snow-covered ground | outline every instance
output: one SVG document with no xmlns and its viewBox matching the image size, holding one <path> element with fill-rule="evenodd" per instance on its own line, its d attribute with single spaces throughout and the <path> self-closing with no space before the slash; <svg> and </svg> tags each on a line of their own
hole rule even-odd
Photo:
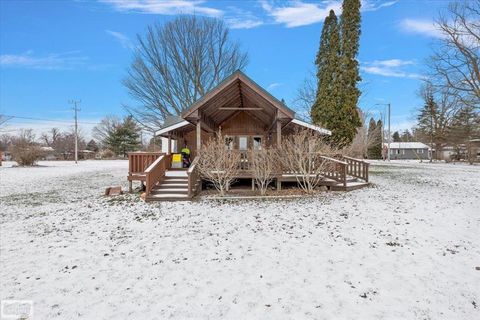
<svg viewBox="0 0 480 320">
<path fill-rule="evenodd" d="M 327 192 L 317 197 L 284 201 L 250 201 L 228 202 L 208 201 L 144 204 L 135 194 L 106 199 L 103 195 L 104 187 L 116 185 L 126 186 L 127 163 L 123 161 L 85 161 L 75 165 L 69 162 L 43 162 L 41 167 L 23 168 L 0 167 L 0 299 L 33 299 L 35 319 L 403 319 L 480 319 L 480 259 L 480 166 L 408 162 L 374 163 L 370 172 L 374 187 L 346 193 Z"/>
</svg>

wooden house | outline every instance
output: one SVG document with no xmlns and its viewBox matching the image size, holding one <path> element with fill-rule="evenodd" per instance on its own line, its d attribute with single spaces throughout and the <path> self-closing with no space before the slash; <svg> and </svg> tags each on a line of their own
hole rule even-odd
<svg viewBox="0 0 480 320">
<path fill-rule="evenodd" d="M 164 153 L 129 153 L 129 181 L 137 180 L 145 181 L 146 189 L 146 200 L 180 199 L 191 198 L 199 188 L 200 180 L 196 168 L 199 147 L 220 130 L 226 138 L 226 148 L 242 152 L 258 148 L 262 145 L 277 145 L 281 143 L 282 137 L 291 133 L 297 128 L 308 128 L 322 135 L 331 135 L 330 131 L 295 118 L 295 112 L 270 94 L 242 72 L 238 70 L 197 101 L 179 116 L 168 118 L 156 134 L 163 138 Z M 330 159 L 338 170 L 330 174 L 326 181 L 333 187 L 345 189 L 363 186 L 368 180 L 368 164 L 362 161 L 350 158 Z M 185 170 L 171 168 L 171 153 L 179 152 L 185 145 L 191 150 L 192 165 Z M 281 182 L 293 177 L 280 174 L 276 177 L 277 188 L 281 188 Z M 239 178 L 254 178 L 247 167 L 239 173 Z M 363 180 L 363 185 L 353 181 L 352 178 Z"/>
</svg>

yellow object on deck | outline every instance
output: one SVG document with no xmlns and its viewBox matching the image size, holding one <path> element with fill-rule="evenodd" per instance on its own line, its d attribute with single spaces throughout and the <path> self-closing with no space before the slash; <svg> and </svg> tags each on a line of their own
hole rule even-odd
<svg viewBox="0 0 480 320">
<path fill-rule="evenodd" d="M 182 155 L 180 154 L 173 154 L 172 158 L 172 162 L 181 162 L 182 160 Z"/>
</svg>

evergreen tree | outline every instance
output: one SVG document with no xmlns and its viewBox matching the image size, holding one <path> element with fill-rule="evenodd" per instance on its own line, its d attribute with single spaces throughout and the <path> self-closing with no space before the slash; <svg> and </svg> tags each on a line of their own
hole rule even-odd
<svg viewBox="0 0 480 320">
<path fill-rule="evenodd" d="M 319 50 L 316 57 L 315 63 L 317 67 L 317 75 L 318 83 L 315 103 L 312 107 L 311 113 L 311 117 L 314 123 L 331 128 L 335 127 L 335 113 L 338 103 L 338 94 L 337 90 L 338 84 L 338 80 L 340 43 L 337 17 L 332 9 L 326 18 L 323 26 Z"/>
<path fill-rule="evenodd" d="M 356 58 L 358 54 L 361 29 L 361 16 L 360 12 L 361 0 L 344 0 L 342 6 L 342 13 L 340 26 L 341 32 L 341 61 L 340 84 L 339 88 L 340 92 L 339 112 L 338 116 L 342 119 L 337 129 L 335 129 L 333 138 L 336 143 L 340 145 L 346 145 L 350 144 L 354 137 L 359 126 L 361 126 L 361 121 L 358 110 L 358 101 L 361 93 L 356 84 L 361 80 L 359 69 L 359 64 Z"/>
<path fill-rule="evenodd" d="M 115 154 L 120 155 L 126 156 L 127 152 L 129 152 L 137 150 L 141 144 L 140 141 L 139 128 L 136 123 L 131 116 L 127 116 L 122 123 L 116 125 L 106 138 L 105 143 Z"/>
<path fill-rule="evenodd" d="M 470 163 L 472 163 L 474 155 L 473 155 L 471 146 L 470 145 L 470 140 L 480 137 L 480 115 L 473 106 L 464 106 L 456 113 L 453 119 L 448 135 L 448 141 L 452 143 L 456 148 L 458 153 L 460 153 L 460 146 L 465 145 L 467 149 L 467 156 Z"/>
<path fill-rule="evenodd" d="M 357 87 L 357 82 L 360 81 L 358 61 L 356 59 L 359 48 L 360 24 L 360 0 L 344 0 L 343 7 L 343 13 L 339 24 L 335 12 L 331 10 L 323 25 L 319 51 L 316 57 L 317 74 L 318 84 L 315 103 L 312 107 L 311 114 L 313 122 L 324 126 L 332 131 L 331 142 L 339 147 L 343 147 L 351 143 L 357 132 L 357 128 L 361 126 L 360 114 L 357 107 L 360 91 Z"/>
<path fill-rule="evenodd" d="M 402 142 L 412 142 L 413 140 L 413 136 L 407 128 L 403 133 L 402 133 L 400 138 Z"/>
<path fill-rule="evenodd" d="M 393 142 L 401 142 L 401 140 L 400 135 L 398 131 L 395 131 L 392 136 Z"/>
<path fill-rule="evenodd" d="M 367 153 L 367 157 L 370 159 L 374 159 L 375 157 L 374 153 L 376 152 L 374 150 L 376 138 L 376 130 L 377 132 L 376 124 L 375 120 L 372 118 L 370 118 L 368 129 L 368 134 L 367 141 L 368 139 Z"/>
<path fill-rule="evenodd" d="M 420 136 L 422 141 L 429 143 L 436 151 L 437 158 L 442 148 L 442 145 L 445 141 L 444 130 L 441 130 L 440 126 L 444 121 L 442 114 L 434 96 L 433 90 L 427 86 L 424 96 L 424 106 L 420 110 L 417 116 L 417 132 Z"/>
<path fill-rule="evenodd" d="M 383 137 L 382 137 L 384 132 L 383 129 L 383 123 L 380 119 L 377 121 L 376 130 L 377 128 L 377 133 L 376 138 L 377 136 L 376 144 L 377 148 L 375 150 L 375 154 L 377 159 L 381 159 L 382 158 L 383 150 Z"/>
<path fill-rule="evenodd" d="M 86 149 L 92 151 L 97 152 L 99 149 L 95 140 L 92 139 L 87 143 L 86 148 Z"/>
</svg>

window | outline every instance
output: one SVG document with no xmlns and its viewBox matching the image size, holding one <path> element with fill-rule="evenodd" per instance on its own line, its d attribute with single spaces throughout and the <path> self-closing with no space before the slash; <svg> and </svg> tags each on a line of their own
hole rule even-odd
<svg viewBox="0 0 480 320">
<path fill-rule="evenodd" d="M 405 149 L 402 149 L 402 155 L 405 155 Z"/>
<path fill-rule="evenodd" d="M 239 148 L 237 149 L 242 150 L 247 150 L 248 146 L 248 140 L 246 136 L 239 136 L 238 138 L 239 144 Z"/>
<path fill-rule="evenodd" d="M 253 137 L 253 149 L 256 150 L 260 150 L 262 146 L 262 138 L 260 137 Z"/>
<path fill-rule="evenodd" d="M 226 137 L 225 140 L 225 145 L 227 150 L 233 150 L 234 146 L 234 138 L 232 137 Z"/>
<path fill-rule="evenodd" d="M 424 149 L 418 149 L 418 153 L 423 154 L 424 153 Z"/>
</svg>

